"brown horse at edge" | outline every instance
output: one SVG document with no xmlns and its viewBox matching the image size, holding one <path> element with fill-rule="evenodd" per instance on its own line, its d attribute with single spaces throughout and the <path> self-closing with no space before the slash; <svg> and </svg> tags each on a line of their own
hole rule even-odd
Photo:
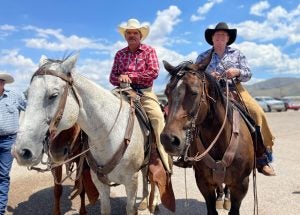
<svg viewBox="0 0 300 215">
<path fill-rule="evenodd" d="M 56 162 L 62 162 L 77 155 L 82 152 L 83 145 L 81 141 L 80 128 L 76 123 L 74 126 L 67 130 L 63 131 L 50 143 L 49 148 L 49 154 L 51 155 L 51 159 Z M 85 194 L 87 194 L 90 203 L 94 205 L 99 196 L 97 189 L 91 179 L 90 169 L 86 161 L 84 159 L 82 170 L 80 177 L 76 178 L 73 190 L 74 192 L 70 199 L 74 199 L 79 193 L 81 201 L 80 207 L 79 214 L 83 215 L 87 213 L 85 205 Z M 61 215 L 61 209 L 60 204 L 63 188 L 62 183 L 62 165 L 55 167 L 51 170 L 54 178 L 54 199 L 53 215 Z M 75 163 L 78 169 L 80 157 L 78 157 L 73 160 L 67 163 L 66 166 L 67 169 Z"/>
<path fill-rule="evenodd" d="M 209 74 L 204 73 L 210 59 L 205 59 L 201 64 L 194 64 L 191 62 L 184 62 L 175 67 L 164 61 L 165 69 L 170 73 L 170 80 L 166 87 L 165 92 L 168 99 L 168 115 L 164 129 L 161 135 L 161 140 L 167 152 L 172 156 L 185 156 L 185 159 L 194 161 L 193 166 L 195 173 L 195 178 L 199 189 L 205 199 L 208 215 L 214 215 L 218 214 L 216 208 L 216 188 L 221 188 L 223 182 L 230 190 L 231 207 L 228 215 L 240 215 L 239 210 L 243 199 L 248 191 L 249 181 L 249 176 L 254 167 L 255 159 L 255 149 L 252 136 L 245 122 L 241 117 L 235 106 L 227 100 L 222 89 L 216 79 Z M 205 156 L 200 155 L 211 146 Z"/>
</svg>

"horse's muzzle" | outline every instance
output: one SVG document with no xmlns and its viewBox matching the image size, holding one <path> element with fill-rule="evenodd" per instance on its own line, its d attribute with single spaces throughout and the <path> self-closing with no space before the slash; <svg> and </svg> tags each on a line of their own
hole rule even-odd
<svg viewBox="0 0 300 215">
<path fill-rule="evenodd" d="M 160 136 L 162 145 L 163 145 L 167 153 L 172 156 L 179 156 L 181 153 L 180 143 L 180 139 L 175 135 L 171 135 L 173 134 L 163 132 Z"/>
</svg>

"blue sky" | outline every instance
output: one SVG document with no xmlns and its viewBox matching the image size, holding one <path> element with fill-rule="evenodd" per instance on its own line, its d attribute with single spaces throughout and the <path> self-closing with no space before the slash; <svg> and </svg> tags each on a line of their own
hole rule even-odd
<svg viewBox="0 0 300 215">
<path fill-rule="evenodd" d="M 232 46 L 241 49 L 246 56 L 254 76 L 249 83 L 253 83 L 274 77 L 300 77 L 300 2 L 293 0 L 272 0 L 267 1 L 249 0 L 245 1 L 237 0 L 135 0 L 128 1 L 124 0 L 53 0 L 49 1 L 25 0 L 10 0 L 1 2 L 0 13 L 0 72 L 7 72 L 15 76 L 15 83 L 6 86 L 13 89 L 24 90 L 28 87 L 30 78 L 37 67 L 41 55 L 60 59 L 72 51 L 80 51 L 80 56 L 76 66 L 76 70 L 90 79 L 107 88 L 111 88 L 108 79 L 114 56 L 117 50 L 125 47 L 126 43 L 117 31 L 117 27 L 131 18 L 138 18 L 141 23 L 150 25 L 150 34 L 144 42 L 156 48 L 159 61 L 166 60 L 175 65 L 185 60 L 195 61 L 198 54 L 210 48 L 204 38 L 204 32 L 206 28 L 213 28 L 218 22 L 223 21 L 227 22 L 230 28 L 237 28 L 238 33 L 237 40 Z M 161 65 L 160 75 L 155 82 L 155 92 L 162 92 L 167 80 L 167 73 Z"/>
</svg>

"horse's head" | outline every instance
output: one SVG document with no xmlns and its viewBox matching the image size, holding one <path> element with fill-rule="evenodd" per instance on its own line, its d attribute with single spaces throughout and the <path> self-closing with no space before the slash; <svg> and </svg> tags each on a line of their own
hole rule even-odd
<svg viewBox="0 0 300 215">
<path fill-rule="evenodd" d="M 79 152 L 80 148 L 83 145 L 80 145 L 80 128 L 78 124 L 76 124 L 70 128 L 59 133 L 49 145 L 49 155 L 51 159 L 51 161 L 55 163 L 59 163 L 64 161 L 71 156 L 76 154 Z"/>
<path fill-rule="evenodd" d="M 186 144 L 191 140 L 196 125 L 201 123 L 205 119 L 210 108 L 209 101 L 211 98 L 209 90 L 212 78 L 210 75 L 205 73 L 205 70 L 209 61 L 204 61 L 207 63 L 195 64 L 191 62 L 184 62 L 175 67 L 164 61 L 165 69 L 170 73 L 170 80 L 166 87 L 165 92 L 168 99 L 168 106 L 169 110 L 164 129 L 161 135 L 161 141 L 166 151 L 171 155 L 178 156 L 183 154 L 186 148 Z"/>
<path fill-rule="evenodd" d="M 17 140 L 12 151 L 17 160 L 20 165 L 32 166 L 38 164 L 41 160 L 44 150 L 47 150 L 47 142 L 45 145 L 45 139 L 48 139 L 49 133 L 52 139 L 63 130 L 65 130 L 73 126 L 76 122 L 78 118 L 79 112 L 78 98 L 75 94 L 73 87 L 71 72 L 77 60 L 77 55 L 75 55 L 62 60 L 54 60 L 48 59 L 44 56 L 41 57 L 39 67 L 32 77 L 30 85 L 28 89 L 28 97 L 26 110 L 19 129 Z"/>
</svg>

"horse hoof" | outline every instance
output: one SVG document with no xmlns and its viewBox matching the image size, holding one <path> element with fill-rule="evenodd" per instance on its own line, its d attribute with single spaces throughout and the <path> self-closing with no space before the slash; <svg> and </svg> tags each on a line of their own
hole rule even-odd
<svg viewBox="0 0 300 215">
<path fill-rule="evenodd" d="M 216 201 L 216 209 L 223 209 L 224 202 L 222 198 L 218 198 Z"/>
<path fill-rule="evenodd" d="M 225 210 L 230 210 L 231 206 L 231 202 L 230 199 L 226 198 L 224 200 L 224 205 L 223 206 Z"/>
<path fill-rule="evenodd" d="M 141 202 L 138 207 L 139 212 L 140 211 L 148 209 L 147 208 L 147 202 Z"/>
</svg>

